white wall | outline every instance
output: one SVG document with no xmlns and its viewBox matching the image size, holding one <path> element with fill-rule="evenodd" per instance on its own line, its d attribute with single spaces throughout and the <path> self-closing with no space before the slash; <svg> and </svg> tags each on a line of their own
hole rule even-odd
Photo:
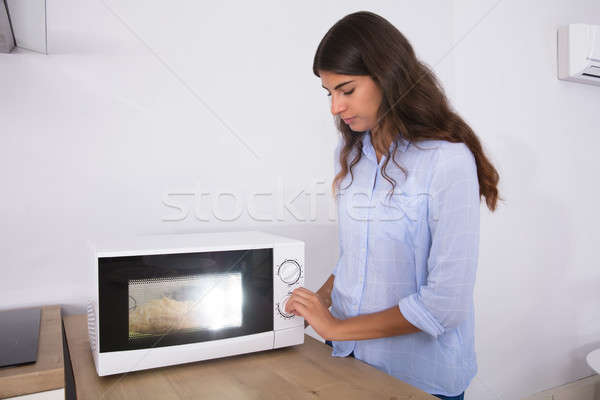
<svg viewBox="0 0 600 400">
<path fill-rule="evenodd" d="M 365 8 L 383 15 L 405 33 L 422 59 L 434 66 L 456 107 L 479 134 L 502 175 L 501 191 L 507 202 L 492 216 L 483 211 L 480 265 L 476 290 L 477 343 L 480 371 L 466 395 L 470 399 L 514 399 L 591 374 L 583 355 L 600 344 L 599 270 L 594 259 L 595 186 L 593 156 L 600 88 L 556 81 L 555 28 L 562 23 L 600 21 L 598 1 L 502 1 L 482 20 L 495 3 L 489 0 L 341 2 L 234 2 L 209 4 L 189 1 L 166 7 L 165 2 L 105 1 L 48 0 L 48 57 L 22 51 L 0 57 L 0 183 L 1 253 L 0 308 L 59 303 L 69 312 L 80 312 L 93 289 L 83 246 L 86 239 L 118 233 L 141 234 L 258 228 L 307 240 L 308 287 L 315 290 L 330 272 L 337 255 L 336 222 L 329 220 L 326 196 L 301 195 L 290 207 L 296 216 L 278 206 L 304 189 L 304 193 L 327 189 L 331 178 L 336 135 L 321 82 L 311 73 L 312 57 L 322 35 L 342 15 Z M 237 192 L 239 203 L 226 196 L 213 206 L 210 200 L 225 192 Z M 244 211 L 249 208 L 273 221 L 255 221 Z M 236 216 L 236 207 L 245 212 L 233 221 L 219 221 L 211 210 L 224 217 Z M 187 217 L 163 201 L 189 209 Z M 315 218 L 311 220 L 310 199 L 316 198 Z M 254 192 L 274 192 L 274 196 L 251 197 Z"/>
<path fill-rule="evenodd" d="M 355 1 L 333 4 L 318 2 L 251 2 L 143 1 L 91 0 L 48 0 L 48 56 L 22 51 L 0 57 L 0 179 L 3 195 L 0 199 L 2 274 L 0 281 L 0 309 L 37 304 L 61 303 L 69 313 L 81 311 L 93 289 L 83 243 L 90 238 L 118 233 L 136 234 L 246 229 L 251 228 L 288 234 L 307 241 L 307 286 L 315 290 L 327 278 L 337 258 L 336 220 L 330 219 L 328 196 L 314 194 L 328 190 L 333 171 L 332 153 L 338 138 L 329 113 L 329 99 L 312 72 L 312 58 L 321 37 L 343 15 L 366 8 L 366 2 Z M 443 0 L 414 4 L 410 1 L 369 1 L 368 8 L 385 16 L 404 31 L 425 60 L 434 60 L 450 43 L 452 5 Z M 452 62 L 437 67 L 447 86 L 452 87 Z M 303 189 L 303 194 L 286 209 L 281 207 Z M 255 221 L 247 214 L 247 208 L 255 215 L 272 221 Z M 237 193 L 238 203 L 230 196 L 217 197 L 218 193 Z M 250 196 L 256 192 L 273 192 L 272 196 Z M 168 204 L 186 208 L 188 215 Z M 221 222 L 216 216 L 234 220 Z M 312 198 L 317 204 L 309 209 Z"/>
<path fill-rule="evenodd" d="M 501 179 L 501 195 L 507 200 L 495 214 L 484 212 L 482 216 L 480 255 L 476 291 L 476 344 L 480 369 L 470 391 L 472 399 L 516 399 L 593 374 L 585 361 L 585 354 L 600 346 L 600 270 L 597 258 L 599 212 L 596 204 L 600 191 L 596 184 L 599 171 L 595 152 L 600 143 L 600 87 L 557 81 L 556 50 L 556 31 L 559 25 L 580 22 L 600 24 L 600 3 L 596 0 L 479 1 L 456 0 L 454 35 L 458 39 L 497 3 L 496 7 L 454 50 L 456 85 L 455 106 L 480 136 L 500 171 Z"/>
</svg>

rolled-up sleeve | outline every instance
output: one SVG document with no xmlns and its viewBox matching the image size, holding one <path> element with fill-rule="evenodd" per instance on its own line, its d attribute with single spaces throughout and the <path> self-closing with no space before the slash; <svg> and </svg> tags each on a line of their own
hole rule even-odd
<svg viewBox="0 0 600 400">
<path fill-rule="evenodd" d="M 457 326 L 473 311 L 473 291 L 478 259 L 480 208 L 479 188 L 475 160 L 469 149 L 462 143 L 453 143 L 438 149 L 438 157 L 431 181 L 428 200 L 428 224 L 431 237 L 431 244 L 427 264 L 427 279 L 417 292 L 402 299 L 399 303 L 400 310 L 406 319 L 416 327 L 429 334 L 436 337 Z"/>
</svg>

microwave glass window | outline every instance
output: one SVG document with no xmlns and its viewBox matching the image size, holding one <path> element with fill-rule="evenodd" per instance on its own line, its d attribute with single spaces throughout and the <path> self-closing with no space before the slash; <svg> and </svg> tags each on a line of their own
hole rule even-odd
<svg viewBox="0 0 600 400">
<path fill-rule="evenodd" d="M 273 291 L 273 248 L 262 249 L 108 257 L 99 257 L 99 320 L 100 352 L 141 349 L 210 341 L 272 331 L 274 310 Z"/>
<path fill-rule="evenodd" d="M 134 340 L 142 337 L 187 331 L 210 330 L 238 327 L 242 326 L 242 317 L 243 297 L 242 276 L 240 272 L 235 273 L 198 275 L 180 278 L 164 279 L 130 280 L 128 285 L 129 307 L 129 339 Z"/>
</svg>

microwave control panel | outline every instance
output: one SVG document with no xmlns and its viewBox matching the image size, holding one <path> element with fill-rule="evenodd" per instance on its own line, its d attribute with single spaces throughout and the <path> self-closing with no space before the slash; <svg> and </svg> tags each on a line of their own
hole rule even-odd
<svg viewBox="0 0 600 400">
<path fill-rule="evenodd" d="M 283 329 L 304 325 L 304 318 L 285 312 L 285 306 L 292 293 L 296 288 L 304 286 L 304 276 L 305 272 L 304 257 L 304 243 L 298 241 L 298 243 L 279 245 L 274 248 L 274 291 L 274 330 Z"/>
</svg>

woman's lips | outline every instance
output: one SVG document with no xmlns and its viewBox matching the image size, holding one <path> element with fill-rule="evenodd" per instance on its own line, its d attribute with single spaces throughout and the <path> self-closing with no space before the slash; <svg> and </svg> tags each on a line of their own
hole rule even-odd
<svg viewBox="0 0 600 400">
<path fill-rule="evenodd" d="M 344 122 L 349 125 L 350 124 L 352 123 L 355 118 L 356 117 L 351 117 L 353 118 L 345 119 L 344 118 Z"/>
</svg>

